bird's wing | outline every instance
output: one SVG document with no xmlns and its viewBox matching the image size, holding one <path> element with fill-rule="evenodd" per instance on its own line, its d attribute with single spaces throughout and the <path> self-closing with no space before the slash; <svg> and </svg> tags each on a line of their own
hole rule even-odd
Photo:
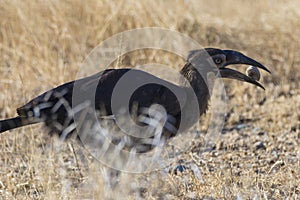
<svg viewBox="0 0 300 200">
<path fill-rule="evenodd" d="M 154 104 L 159 104 L 163 106 L 169 114 L 175 115 L 181 112 L 180 105 L 184 105 L 186 101 L 186 95 L 185 90 L 181 87 L 161 79 L 144 71 L 133 69 L 109 69 L 91 76 L 70 82 L 64 84 L 48 91 L 33 99 L 23 106 L 17 109 L 20 116 L 27 116 L 29 112 L 38 118 L 38 112 L 34 113 L 34 110 L 37 106 L 42 109 L 35 109 L 39 111 L 44 108 L 49 109 L 61 102 L 65 107 L 74 107 L 79 103 L 94 100 L 97 111 L 104 107 L 106 115 L 112 115 L 112 106 L 126 105 L 123 103 L 129 102 L 129 107 L 134 103 L 138 103 L 139 107 L 143 108 L 147 108 Z"/>
</svg>

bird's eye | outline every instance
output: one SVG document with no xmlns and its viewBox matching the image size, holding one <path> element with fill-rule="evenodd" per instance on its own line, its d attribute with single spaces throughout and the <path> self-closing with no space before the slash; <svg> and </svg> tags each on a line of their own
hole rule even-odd
<svg viewBox="0 0 300 200">
<path fill-rule="evenodd" d="M 215 58 L 214 60 L 215 64 L 221 64 L 222 63 L 222 59 L 220 58 Z"/>
</svg>

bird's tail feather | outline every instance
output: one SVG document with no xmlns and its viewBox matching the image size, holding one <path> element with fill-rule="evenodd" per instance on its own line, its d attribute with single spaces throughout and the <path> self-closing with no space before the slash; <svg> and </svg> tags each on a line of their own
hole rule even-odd
<svg viewBox="0 0 300 200">
<path fill-rule="evenodd" d="M 5 131 L 13 129 L 27 125 L 32 124 L 34 124 L 40 122 L 36 120 L 32 120 L 26 117 L 18 117 L 11 118 L 3 120 L 0 120 L 0 133 L 5 132 Z"/>
</svg>

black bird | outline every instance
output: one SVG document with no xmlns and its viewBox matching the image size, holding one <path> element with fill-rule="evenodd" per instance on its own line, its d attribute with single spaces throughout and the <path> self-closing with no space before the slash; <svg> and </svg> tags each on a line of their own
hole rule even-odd
<svg viewBox="0 0 300 200">
<path fill-rule="evenodd" d="M 268 69 L 258 62 L 234 50 L 224 50 L 212 48 L 207 48 L 190 51 L 186 63 L 180 71 L 181 75 L 186 79 L 188 84 L 176 85 L 161 79 L 141 70 L 133 69 L 108 69 L 104 71 L 88 77 L 66 83 L 48 91 L 33 99 L 23 106 L 17 109 L 18 116 L 0 121 L 0 132 L 2 132 L 23 126 L 40 122 L 44 122 L 51 131 L 57 133 L 60 137 L 65 138 L 72 134 L 76 128 L 78 130 L 78 122 L 74 123 L 74 111 L 86 102 L 89 108 L 94 108 L 98 113 L 98 117 L 117 115 L 113 112 L 122 110 L 122 98 L 115 102 L 115 110 L 112 107 L 112 102 L 113 92 L 119 81 L 126 76 L 126 74 L 131 73 L 124 86 L 134 85 L 143 81 L 151 80 L 150 82 L 139 87 L 135 90 L 129 100 L 129 105 L 127 109 L 132 112 L 135 104 L 137 113 L 135 115 L 139 116 L 145 112 L 144 108 L 149 108 L 152 104 L 157 104 L 163 107 L 168 117 L 164 125 L 164 130 L 168 133 L 166 137 L 171 137 L 175 135 L 177 131 L 185 131 L 198 121 L 199 117 L 207 111 L 210 96 L 210 92 L 209 88 L 212 84 L 206 75 L 211 72 L 223 78 L 235 79 L 253 84 L 264 89 L 262 85 L 252 78 L 232 69 L 226 68 L 227 65 L 242 64 L 251 65 L 262 69 L 270 73 Z M 134 120 L 138 125 L 145 125 L 145 123 Z M 120 90 L 119 92 L 126 94 L 126 90 Z M 195 112 L 199 116 L 192 116 Z M 95 95 L 90 99 L 91 93 Z M 147 117 L 151 117 L 148 111 Z"/>
</svg>

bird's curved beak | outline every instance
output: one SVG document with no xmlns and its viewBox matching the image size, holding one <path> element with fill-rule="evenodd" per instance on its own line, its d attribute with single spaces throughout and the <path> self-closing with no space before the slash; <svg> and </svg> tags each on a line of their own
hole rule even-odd
<svg viewBox="0 0 300 200">
<path fill-rule="evenodd" d="M 226 66 L 231 65 L 238 64 L 242 64 L 251 65 L 259 68 L 271 73 L 267 68 L 260 63 L 251 58 L 248 57 L 239 52 L 231 50 L 223 50 L 225 55 L 226 55 L 226 62 L 223 67 L 219 68 L 220 74 L 222 78 L 229 78 L 234 79 L 253 84 L 263 89 L 265 88 L 258 82 L 252 78 L 238 71 L 232 69 L 226 68 Z"/>
</svg>

